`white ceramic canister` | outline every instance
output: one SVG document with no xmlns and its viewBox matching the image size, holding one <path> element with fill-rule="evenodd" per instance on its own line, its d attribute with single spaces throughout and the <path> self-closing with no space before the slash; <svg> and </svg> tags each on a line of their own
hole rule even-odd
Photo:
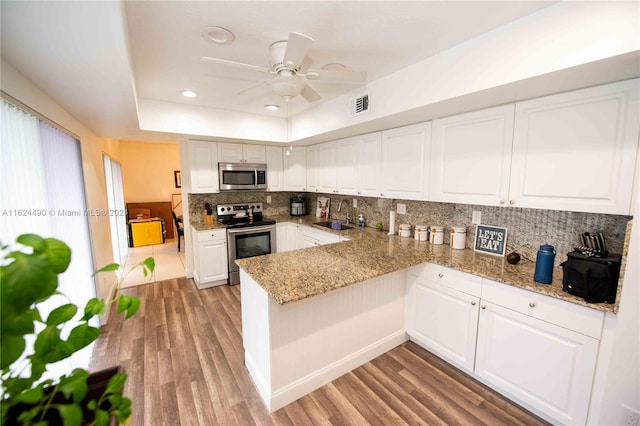
<svg viewBox="0 0 640 426">
<path fill-rule="evenodd" d="M 454 249 L 464 249 L 466 244 L 466 227 L 455 227 L 455 226 L 451 228 L 450 235 L 450 247 Z"/>
<path fill-rule="evenodd" d="M 415 228 L 414 236 L 415 240 L 420 241 L 427 241 L 428 237 L 428 231 L 429 227 L 425 225 L 416 225 Z"/>
<path fill-rule="evenodd" d="M 433 244 L 441 245 L 444 241 L 444 228 L 441 226 L 431 226 L 430 242 Z"/>
<path fill-rule="evenodd" d="M 411 235 L 411 225 L 409 224 L 400 224 L 399 227 L 399 235 L 402 237 L 410 237 Z"/>
</svg>

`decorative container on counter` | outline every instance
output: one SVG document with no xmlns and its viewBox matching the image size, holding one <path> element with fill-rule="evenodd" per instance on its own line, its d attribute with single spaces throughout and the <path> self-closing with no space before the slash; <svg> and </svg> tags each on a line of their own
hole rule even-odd
<svg viewBox="0 0 640 426">
<path fill-rule="evenodd" d="M 358 217 L 358 227 L 364 227 L 365 225 L 365 220 L 362 214 L 361 213 Z"/>
<path fill-rule="evenodd" d="M 414 236 L 415 240 L 420 241 L 427 241 L 428 239 L 428 231 L 429 227 L 425 225 L 416 225 L 415 228 Z"/>
<path fill-rule="evenodd" d="M 450 247 L 454 249 L 464 249 L 466 244 L 466 227 L 455 227 L 455 226 L 451 228 L 450 235 Z"/>
<path fill-rule="evenodd" d="M 534 276 L 534 281 L 544 284 L 549 284 L 552 282 L 553 268 L 555 256 L 555 250 L 553 245 L 543 244 L 540 247 L 536 257 L 536 262 Z"/>
<path fill-rule="evenodd" d="M 444 243 L 444 228 L 441 226 L 431 226 L 430 233 L 430 242 L 433 244 L 440 245 Z"/>
<path fill-rule="evenodd" d="M 411 235 L 411 225 L 409 224 L 400 224 L 399 227 L 399 235 L 402 237 L 410 237 Z"/>
</svg>

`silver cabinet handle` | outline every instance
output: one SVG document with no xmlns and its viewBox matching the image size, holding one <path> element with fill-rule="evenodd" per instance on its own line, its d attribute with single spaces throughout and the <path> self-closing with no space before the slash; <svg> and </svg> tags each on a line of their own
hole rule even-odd
<svg viewBox="0 0 640 426">
<path fill-rule="evenodd" d="M 472 306 L 475 306 L 476 305 L 476 301 L 472 301 L 470 302 Z"/>
<path fill-rule="evenodd" d="M 481 309 L 484 309 L 482 310 L 486 309 L 486 305 L 481 305 Z"/>
<path fill-rule="evenodd" d="M 510 205 L 514 205 L 515 204 L 515 200 L 510 200 L 509 203 Z"/>
<path fill-rule="evenodd" d="M 439 273 L 438 276 L 439 278 L 443 278 L 444 275 L 441 273 Z"/>
<path fill-rule="evenodd" d="M 529 307 L 534 308 L 536 306 L 534 302 L 529 302 Z"/>
<path fill-rule="evenodd" d="M 498 202 L 502 205 L 505 204 L 505 200 L 501 199 L 503 200 L 501 200 Z"/>
</svg>

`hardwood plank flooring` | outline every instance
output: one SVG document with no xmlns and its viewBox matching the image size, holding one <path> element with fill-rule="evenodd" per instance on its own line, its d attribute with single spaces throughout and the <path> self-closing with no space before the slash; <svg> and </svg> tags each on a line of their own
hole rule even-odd
<svg viewBox="0 0 640 426">
<path fill-rule="evenodd" d="M 240 286 L 222 286 L 198 291 L 191 280 L 180 278 L 123 289 L 123 293 L 141 298 L 141 307 L 136 316 L 126 322 L 117 316 L 114 309 L 95 346 L 91 364 L 92 371 L 121 364 L 129 377 L 125 386 L 125 394 L 131 398 L 133 405 L 132 426 L 145 425 L 207 425 L 420 425 L 484 424 L 491 425 L 540 425 L 548 424 L 412 342 L 407 342 L 364 365 L 271 414 L 265 408 L 244 365 L 241 328 Z"/>
</svg>

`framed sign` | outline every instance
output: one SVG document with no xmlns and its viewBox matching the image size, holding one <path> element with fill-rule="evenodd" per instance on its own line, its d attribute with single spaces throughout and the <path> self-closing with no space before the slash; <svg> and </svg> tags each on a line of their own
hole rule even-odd
<svg viewBox="0 0 640 426">
<path fill-rule="evenodd" d="M 174 170 L 174 177 L 175 187 L 177 188 L 181 188 L 181 172 L 180 170 L 176 170 L 175 172 Z"/>
<path fill-rule="evenodd" d="M 500 256 L 504 256 L 506 248 L 507 234 L 507 228 L 478 224 L 476 227 L 474 250 L 477 251 Z"/>
</svg>

